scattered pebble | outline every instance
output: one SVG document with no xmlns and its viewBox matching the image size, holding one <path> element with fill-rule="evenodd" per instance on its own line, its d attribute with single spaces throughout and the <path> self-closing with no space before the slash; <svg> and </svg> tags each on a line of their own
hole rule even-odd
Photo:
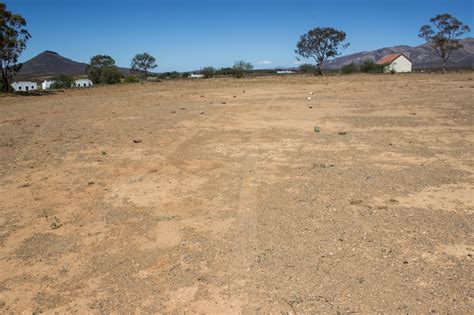
<svg viewBox="0 0 474 315">
<path fill-rule="evenodd" d="M 314 128 L 314 132 L 320 133 L 319 132 L 321 131 L 320 128 L 321 127 L 315 126 Z"/>
<path fill-rule="evenodd" d="M 94 185 L 95 183 L 96 182 L 92 180 L 87 183 L 89 185 Z"/>
<path fill-rule="evenodd" d="M 187 108 L 184 107 L 180 108 L 180 110 L 187 110 L 185 109 Z"/>
<path fill-rule="evenodd" d="M 312 106 L 308 106 L 309 109 L 312 109 L 314 107 Z"/>
<path fill-rule="evenodd" d="M 311 97 L 307 97 L 307 100 L 311 100 Z"/>
<path fill-rule="evenodd" d="M 202 111 L 198 114 L 204 114 L 204 111 Z"/>
<path fill-rule="evenodd" d="M 221 104 L 226 104 L 226 102 L 221 102 Z"/>
<path fill-rule="evenodd" d="M 134 139 L 133 142 L 136 143 L 140 143 L 143 141 L 139 139 Z"/>
<path fill-rule="evenodd" d="M 338 135 L 345 135 L 348 133 L 346 132 L 339 132 Z"/>
</svg>

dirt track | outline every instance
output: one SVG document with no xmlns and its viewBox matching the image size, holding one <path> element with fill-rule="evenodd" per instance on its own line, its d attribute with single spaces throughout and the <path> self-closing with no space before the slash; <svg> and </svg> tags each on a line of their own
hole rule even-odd
<svg viewBox="0 0 474 315">
<path fill-rule="evenodd" d="M 0 103 L 0 313 L 17 312 L 137 312 L 214 313 L 298 312 L 470 313 L 474 306 L 473 292 L 474 136 L 474 77 L 473 73 L 441 75 L 426 74 L 329 77 L 320 78 L 304 77 L 211 80 L 115 86 L 65 92 L 41 97 L 2 97 Z"/>
</svg>

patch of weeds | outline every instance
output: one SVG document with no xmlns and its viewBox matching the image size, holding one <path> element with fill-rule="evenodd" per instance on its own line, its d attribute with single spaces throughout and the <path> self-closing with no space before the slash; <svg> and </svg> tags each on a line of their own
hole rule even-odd
<svg viewBox="0 0 474 315">
<path fill-rule="evenodd" d="M 53 218 L 50 222 L 48 215 L 49 214 L 45 211 L 47 210 L 43 210 L 43 215 L 46 220 L 47 223 L 48 221 L 50 228 L 51 226 L 51 230 L 55 230 L 59 229 L 63 225 L 59 219 L 55 216 Z"/>
<path fill-rule="evenodd" d="M 179 220 L 181 218 L 178 216 L 160 216 L 157 218 L 158 222 L 165 221 L 175 220 Z"/>
<path fill-rule="evenodd" d="M 63 265 L 59 270 L 60 273 L 62 274 L 66 274 L 69 270 L 69 269 L 68 265 Z"/>
<path fill-rule="evenodd" d="M 50 224 L 51 229 L 57 229 L 61 227 L 62 225 L 62 224 L 59 219 L 55 216 L 54 215 L 52 222 Z"/>
</svg>

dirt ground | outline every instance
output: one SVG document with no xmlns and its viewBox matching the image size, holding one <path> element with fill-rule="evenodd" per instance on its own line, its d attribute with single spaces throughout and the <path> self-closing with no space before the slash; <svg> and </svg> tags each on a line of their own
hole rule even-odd
<svg viewBox="0 0 474 315">
<path fill-rule="evenodd" d="M 0 97 L 0 313 L 87 313 L 275 313 L 471 313 L 474 306 L 473 228 L 474 202 L 474 73 L 460 73 L 444 75 L 432 74 L 224 79 L 177 81 L 73 90 L 42 96 Z"/>
</svg>

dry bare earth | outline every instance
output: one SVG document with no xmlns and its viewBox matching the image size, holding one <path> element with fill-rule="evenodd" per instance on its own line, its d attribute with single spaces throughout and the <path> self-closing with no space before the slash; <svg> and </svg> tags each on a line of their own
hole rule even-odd
<svg viewBox="0 0 474 315">
<path fill-rule="evenodd" d="M 136 312 L 213 313 L 300 312 L 470 313 L 473 308 L 473 212 L 474 208 L 473 109 L 474 82 L 472 73 L 442 75 L 423 74 L 386 76 L 303 77 L 214 80 L 116 86 L 64 92 L 40 97 L 2 97 L 0 103 L 0 312 L 61 312 L 124 313 Z"/>
</svg>

